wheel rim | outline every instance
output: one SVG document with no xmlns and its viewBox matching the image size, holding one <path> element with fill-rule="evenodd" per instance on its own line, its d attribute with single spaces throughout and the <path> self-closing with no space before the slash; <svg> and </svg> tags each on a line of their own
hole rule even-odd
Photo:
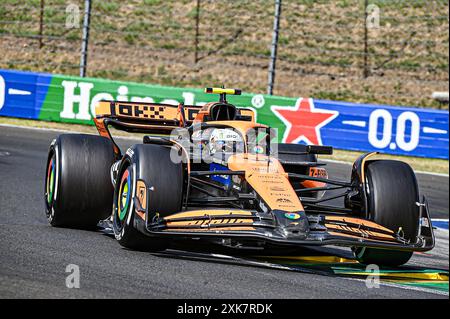
<svg viewBox="0 0 450 319">
<path fill-rule="evenodd" d="M 49 163 L 47 173 L 47 185 L 46 190 L 47 198 L 46 196 L 47 204 L 50 206 L 53 200 L 53 196 L 55 184 L 55 159 L 53 156 Z"/>
<path fill-rule="evenodd" d="M 131 194 L 130 195 L 131 187 L 131 177 L 128 169 L 127 169 L 122 176 L 118 194 L 117 199 L 117 212 L 120 222 L 123 222 L 127 214 L 130 202 Z"/>
</svg>

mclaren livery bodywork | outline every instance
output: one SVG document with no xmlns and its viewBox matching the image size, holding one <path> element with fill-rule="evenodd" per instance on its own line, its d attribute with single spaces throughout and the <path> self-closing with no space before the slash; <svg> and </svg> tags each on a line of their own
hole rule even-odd
<svg viewBox="0 0 450 319">
<path fill-rule="evenodd" d="M 87 226 L 101 219 L 110 220 L 117 240 L 126 247 L 164 250 L 172 240 L 200 240 L 235 248 L 255 247 L 340 245 L 352 247 L 358 260 L 364 263 L 399 265 L 407 262 L 414 251 L 427 251 L 434 247 L 434 239 L 426 199 L 419 196 L 417 183 L 413 172 L 407 164 L 395 161 L 375 160 L 376 153 L 365 154 L 355 161 L 348 181 L 335 180 L 329 177 L 324 163 L 318 162 L 319 154 L 332 154 L 332 148 L 327 146 L 278 144 L 275 130 L 255 122 L 255 113 L 250 109 L 236 107 L 226 101 L 226 94 L 240 94 L 239 90 L 207 88 L 206 93 L 220 94 L 220 101 L 198 106 L 103 101 L 98 103 L 94 121 L 101 138 L 94 141 L 91 137 L 60 137 L 52 143 L 47 164 L 46 195 L 47 214 L 53 226 Z M 111 136 L 110 127 L 131 132 L 144 133 L 143 142 L 128 148 L 124 154 Z M 62 188 L 70 188 L 72 184 L 91 185 L 81 213 L 63 203 L 73 198 Z M 70 166 L 80 161 L 96 170 L 89 178 L 96 180 L 71 180 Z M 83 201 L 84 195 L 77 194 L 76 201 Z M 61 192 L 55 195 L 59 186 Z"/>
</svg>

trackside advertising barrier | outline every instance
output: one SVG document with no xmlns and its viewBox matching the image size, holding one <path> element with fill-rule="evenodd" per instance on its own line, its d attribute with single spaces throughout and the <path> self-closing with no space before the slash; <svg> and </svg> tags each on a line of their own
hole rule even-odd
<svg viewBox="0 0 450 319">
<path fill-rule="evenodd" d="M 257 121 L 278 129 L 279 138 L 281 142 L 327 145 L 340 149 L 364 151 L 378 151 L 392 154 L 449 159 L 449 112 L 445 111 L 428 109 L 362 104 L 304 98 L 293 98 L 245 93 L 240 96 L 228 96 L 228 101 L 238 106 L 253 108 L 257 114 Z M 92 119 L 96 103 L 101 100 L 156 102 L 175 104 L 183 102 L 187 105 L 198 105 L 217 100 L 217 96 L 204 93 L 202 89 L 183 88 L 115 81 L 101 79 L 85 78 L 8 70 L 0 70 L 0 116 L 34 119 L 49 121 L 85 124 L 93 124 Z"/>
</svg>

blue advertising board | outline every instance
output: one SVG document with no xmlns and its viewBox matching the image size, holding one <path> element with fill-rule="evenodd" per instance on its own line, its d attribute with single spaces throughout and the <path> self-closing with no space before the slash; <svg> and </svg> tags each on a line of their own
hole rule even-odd
<svg viewBox="0 0 450 319">
<path fill-rule="evenodd" d="M 374 105 L 310 99 L 298 99 L 294 107 L 288 107 L 272 106 L 272 111 L 283 121 L 286 128 L 283 137 L 283 142 L 308 144 L 329 145 L 341 149 L 363 151 L 377 151 L 385 153 L 414 156 L 448 159 L 449 145 L 449 111 L 382 105 Z"/>
</svg>

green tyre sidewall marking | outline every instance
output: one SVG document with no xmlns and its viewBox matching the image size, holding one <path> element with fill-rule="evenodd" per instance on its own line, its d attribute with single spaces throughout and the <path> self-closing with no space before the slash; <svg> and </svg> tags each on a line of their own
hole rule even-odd
<svg viewBox="0 0 450 319">
<path fill-rule="evenodd" d="M 52 162 L 52 168 L 50 178 L 50 187 L 49 202 L 50 204 L 50 200 L 51 201 L 53 197 L 54 187 L 54 169 L 53 160 Z"/>
<path fill-rule="evenodd" d="M 54 182 L 55 182 L 54 178 L 55 172 L 55 168 L 54 157 L 52 157 L 49 164 L 47 178 L 47 201 L 48 205 L 51 205 L 53 199 L 54 187 Z"/>
<path fill-rule="evenodd" d="M 130 191 L 131 191 L 130 184 L 131 181 L 129 169 L 127 169 L 124 173 L 123 177 L 121 182 L 120 191 L 118 195 L 118 208 L 119 212 L 118 216 L 120 221 L 122 222 L 125 218 L 126 217 L 129 206 L 130 198 L 131 198 Z M 125 204 L 122 203 L 123 198 L 124 200 L 124 195 L 125 191 L 127 193 L 126 195 Z"/>
</svg>

